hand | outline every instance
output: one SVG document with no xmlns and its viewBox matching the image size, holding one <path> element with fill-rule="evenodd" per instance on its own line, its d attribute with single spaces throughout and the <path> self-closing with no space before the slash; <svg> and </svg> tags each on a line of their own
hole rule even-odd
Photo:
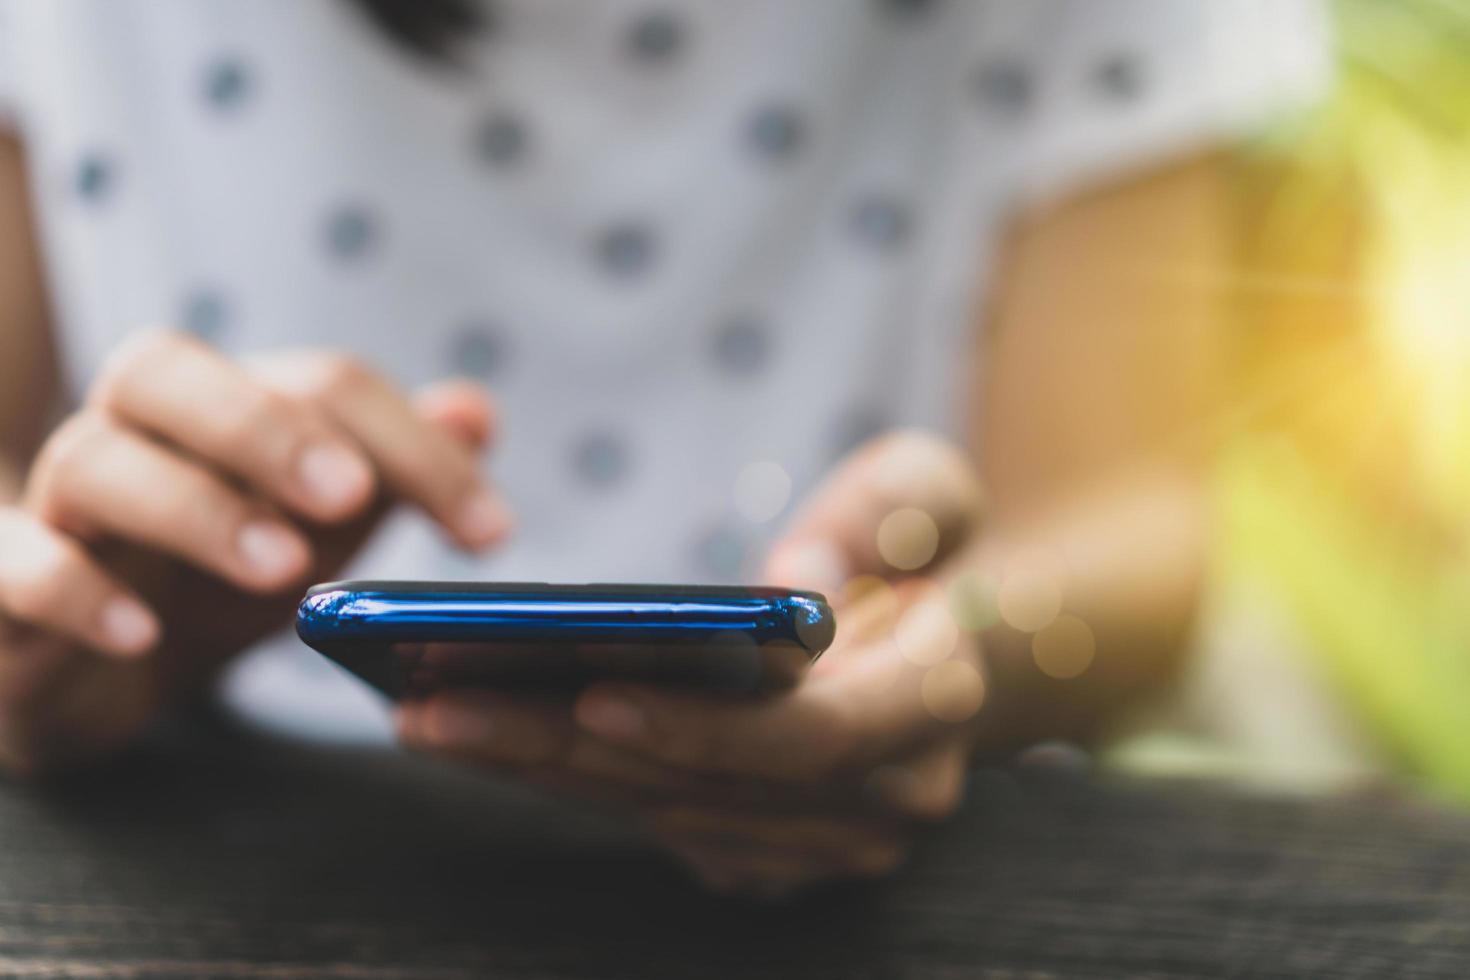
<svg viewBox="0 0 1470 980">
<path fill-rule="evenodd" d="M 595 684 L 571 702 L 498 692 L 446 692 L 400 709 L 400 733 L 410 745 L 474 762 L 549 787 L 633 808 L 653 834 L 713 888 L 773 896 L 830 876 L 886 874 L 904 860 L 917 829 L 948 817 L 961 800 L 974 718 L 985 693 L 978 641 L 958 630 L 948 611 L 944 586 L 950 560 L 977 532 L 981 510 L 980 489 L 962 455 L 927 435 L 901 434 L 882 438 L 860 450 L 829 479 L 770 557 L 769 576 L 780 584 L 826 587 L 839 606 L 836 643 L 795 689 L 762 700 L 731 701 L 627 684 Z"/>
<path fill-rule="evenodd" d="M 491 435 L 492 413 L 485 396 L 466 382 L 439 386 L 412 404 L 385 381 L 352 359 L 321 353 L 284 355 L 239 366 L 185 335 L 152 332 L 129 343 L 112 358 L 81 408 L 51 435 L 30 470 L 20 506 L 0 508 L 0 763 L 16 771 L 87 757 L 117 745 L 142 728 L 169 698 L 198 687 L 223 660 L 287 621 L 303 586 L 341 566 L 393 501 L 421 507 L 463 547 L 484 548 L 507 532 L 506 506 L 481 477 L 475 454 Z"/>
</svg>

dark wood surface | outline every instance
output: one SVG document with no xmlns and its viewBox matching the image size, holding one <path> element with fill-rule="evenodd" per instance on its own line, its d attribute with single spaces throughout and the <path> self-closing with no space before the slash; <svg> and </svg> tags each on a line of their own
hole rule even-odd
<svg viewBox="0 0 1470 980">
<path fill-rule="evenodd" d="M 208 733 L 162 740 L 99 772 L 47 786 L 0 786 L 0 976 L 547 977 L 868 977 L 1217 976 L 1470 977 L 1470 818 L 1387 798 L 1271 799 L 1202 783 L 1103 781 L 1051 771 L 980 772 L 962 814 L 933 838 L 904 873 L 881 884 L 829 888 L 772 908 L 704 896 L 665 860 L 598 822 L 464 773 L 387 753 L 299 748 Z"/>
</svg>

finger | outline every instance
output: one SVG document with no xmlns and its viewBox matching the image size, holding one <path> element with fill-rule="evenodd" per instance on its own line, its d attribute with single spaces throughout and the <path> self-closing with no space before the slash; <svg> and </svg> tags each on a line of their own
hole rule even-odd
<svg viewBox="0 0 1470 980">
<path fill-rule="evenodd" d="M 158 642 L 161 629 L 156 617 L 141 600 L 107 574 L 76 542 L 25 513 L 8 509 L 0 511 L 0 611 L 13 619 L 106 654 L 127 658 L 144 654 Z"/>
<path fill-rule="evenodd" d="M 433 384 L 419 391 L 414 397 L 415 408 L 422 417 L 449 432 L 466 445 L 478 450 L 487 447 L 495 434 L 497 422 L 495 411 L 480 385 L 460 378 Z"/>
<path fill-rule="evenodd" d="M 587 798 L 637 804 L 699 801 L 710 805 L 791 807 L 812 804 L 812 793 L 777 793 L 778 787 L 751 780 L 729 780 L 664 765 L 613 746 L 580 730 L 572 721 L 570 701 L 485 691 L 452 691 L 398 706 L 398 734 L 406 745 L 512 775 L 542 787 Z"/>
<path fill-rule="evenodd" d="M 91 403 L 124 422 L 140 428 L 237 477 L 288 509 L 321 521 L 338 521 L 358 515 L 373 498 L 373 473 L 368 459 L 315 409 L 267 387 L 203 343 L 180 334 L 160 331 L 144 334 L 127 343 L 110 360 L 90 397 Z"/>
<path fill-rule="evenodd" d="M 771 551 L 765 570 L 767 579 L 778 584 L 816 589 L 834 595 L 847 576 L 917 571 L 942 557 L 970 535 L 981 514 L 982 494 L 971 464 L 957 448 L 933 435 L 907 431 L 884 436 L 865 445 L 840 464 L 803 507 L 789 530 Z"/>
<path fill-rule="evenodd" d="M 88 537 L 113 537 L 157 550 L 213 573 L 246 590 L 271 594 L 297 581 L 311 565 L 311 547 L 298 531 L 269 512 L 261 503 L 251 501 L 204 468 L 103 417 L 83 413 L 68 421 L 46 444 L 33 471 L 27 507 L 51 525 Z"/>
<path fill-rule="evenodd" d="M 919 824 L 939 824 L 950 818 L 962 805 L 967 777 L 968 754 L 962 742 L 951 740 L 941 743 L 908 760 L 883 763 L 870 770 L 864 782 L 864 796 L 869 804 L 904 821 Z"/>
<path fill-rule="evenodd" d="M 847 657 L 842 670 L 810 675 L 796 688 L 764 698 L 739 701 L 616 683 L 590 686 L 578 699 L 572 714 L 583 730 L 662 763 L 704 771 L 801 782 L 872 767 L 940 738 L 957 738 L 970 730 L 986 695 L 977 648 L 941 616 L 916 615 L 893 639 L 872 642 Z M 933 630 L 939 639 L 926 639 L 925 630 Z"/>
<path fill-rule="evenodd" d="M 572 725 L 568 701 L 525 695 L 519 697 L 488 691 L 445 691 L 424 700 L 399 706 L 398 731 L 406 744 L 495 768 L 555 771 L 594 782 L 637 790 L 688 782 L 688 777 L 586 737 Z"/>
<path fill-rule="evenodd" d="M 482 474 L 475 449 L 447 430 L 423 418 L 405 396 L 379 374 L 353 359 L 333 354 L 313 354 L 256 363 L 270 382 L 315 401 L 364 448 L 392 493 L 421 507 L 465 547 L 479 549 L 499 541 L 510 530 L 510 512 L 501 495 L 491 487 Z M 455 416 L 463 421 L 466 389 L 462 387 L 456 397 L 460 403 Z M 487 396 L 482 396 L 487 428 L 490 415 Z"/>
<path fill-rule="evenodd" d="M 591 734 L 665 764 L 703 772 L 765 777 L 778 780 L 818 782 L 910 752 L 918 745 L 955 733 L 980 707 L 985 687 L 978 668 L 967 659 L 953 659 L 932 668 L 919 667 L 895 656 L 875 654 L 856 658 L 847 670 L 810 678 L 794 690 L 756 701 L 733 701 L 668 692 L 646 687 L 611 684 L 592 686 L 579 697 L 573 713 L 578 724 Z"/>
</svg>

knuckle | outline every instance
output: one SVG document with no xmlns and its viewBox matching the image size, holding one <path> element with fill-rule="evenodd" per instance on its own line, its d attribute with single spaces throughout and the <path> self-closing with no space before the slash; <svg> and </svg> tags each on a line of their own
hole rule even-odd
<svg viewBox="0 0 1470 980">
<path fill-rule="evenodd" d="M 53 514 L 69 500 L 89 464 L 96 458 L 98 444 L 108 436 L 109 426 L 91 412 L 83 411 L 71 416 L 60 425 L 42 447 L 33 466 L 30 489 L 32 497 L 44 515 Z"/>
<path fill-rule="evenodd" d="M 248 519 L 249 509 L 243 500 L 205 471 L 190 466 L 181 473 L 174 488 L 167 495 L 154 498 L 158 511 L 154 521 L 173 524 L 186 530 L 188 535 L 200 541 L 217 540 L 221 534 L 231 534 Z"/>
<path fill-rule="evenodd" d="M 320 399 L 332 400 L 357 394 L 373 384 L 375 375 L 365 362 L 353 355 L 341 353 L 330 353 L 317 356 L 308 386 L 311 394 Z"/>
<path fill-rule="evenodd" d="M 251 387 L 242 395 L 240 400 L 220 423 L 219 437 L 225 450 L 233 455 L 242 455 L 265 439 L 279 438 L 282 434 L 290 432 L 295 421 L 293 407 L 284 396 L 261 387 Z"/>
<path fill-rule="evenodd" d="M 105 360 L 89 393 L 92 403 L 110 407 L 116 406 L 131 385 L 194 341 L 182 333 L 157 327 L 133 335 L 116 348 Z"/>
<path fill-rule="evenodd" d="M 53 548 L 35 557 L 31 564 L 30 573 L 8 581 L 4 603 L 13 615 L 23 620 L 42 620 L 50 618 L 54 612 L 67 606 L 73 597 L 78 576 L 76 562 L 60 548 Z"/>
</svg>

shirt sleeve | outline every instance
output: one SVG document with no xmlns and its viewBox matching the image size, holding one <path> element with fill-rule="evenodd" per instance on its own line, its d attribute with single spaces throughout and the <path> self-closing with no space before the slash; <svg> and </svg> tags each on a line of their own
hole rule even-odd
<svg viewBox="0 0 1470 980">
<path fill-rule="evenodd" d="M 1035 5 L 1024 28 L 1037 70 L 1037 111 L 1017 147 L 1022 196 L 1050 196 L 1240 139 L 1321 99 L 1331 87 L 1333 68 L 1330 22 L 1321 0 L 1230 0 L 1221 3 L 1186 0 L 1063 0 L 1058 4 Z"/>
</svg>

